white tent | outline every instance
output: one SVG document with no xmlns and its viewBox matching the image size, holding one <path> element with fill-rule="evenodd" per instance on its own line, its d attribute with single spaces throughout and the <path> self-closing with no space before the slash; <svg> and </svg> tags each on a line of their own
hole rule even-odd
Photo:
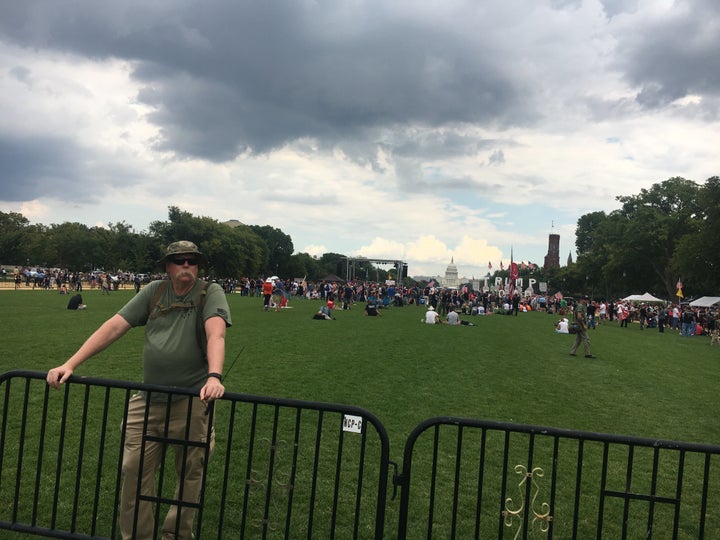
<svg viewBox="0 0 720 540">
<path fill-rule="evenodd" d="M 665 303 L 665 300 L 660 299 L 647 292 L 641 295 L 631 295 L 622 299 L 625 301 L 636 302 L 659 303 Z"/>
<path fill-rule="evenodd" d="M 699 298 L 690 303 L 690 306 L 697 307 L 710 307 L 716 304 L 720 304 L 720 297 L 715 297 L 706 296 Z"/>
</svg>

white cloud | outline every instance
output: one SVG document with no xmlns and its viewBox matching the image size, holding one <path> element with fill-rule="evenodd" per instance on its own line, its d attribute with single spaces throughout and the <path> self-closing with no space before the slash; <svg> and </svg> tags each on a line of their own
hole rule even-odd
<svg viewBox="0 0 720 540">
<path fill-rule="evenodd" d="M 428 3 L 363 1 L 349 4 L 280 2 L 268 4 L 220 0 L 176 5 L 130 0 L 109 8 L 85 0 L 60 8 L 38 0 L 7 5 L 0 26 L 0 210 L 20 212 L 36 223 L 79 221 L 88 224 L 124 221 L 143 231 L 153 221 L 166 219 L 170 204 L 197 215 L 277 227 L 292 237 L 297 250 L 319 256 L 327 251 L 409 261 L 411 274 L 442 274 L 452 258 L 463 276 L 479 275 L 511 258 L 542 263 L 550 230 L 561 233 L 561 261 L 573 251 L 576 219 L 588 212 L 618 208 L 615 199 L 676 175 L 701 182 L 720 169 L 720 37 L 712 30 L 720 18 L 720 10 L 713 1 L 558 1 L 527 4 L 505 1 Z"/>
</svg>

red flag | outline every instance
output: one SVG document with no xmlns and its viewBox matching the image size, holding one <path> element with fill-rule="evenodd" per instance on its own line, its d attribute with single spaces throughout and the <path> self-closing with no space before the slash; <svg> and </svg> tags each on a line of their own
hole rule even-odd
<svg viewBox="0 0 720 540">
<path fill-rule="evenodd" d="M 676 289 L 682 289 L 683 285 L 681 280 L 679 278 L 678 281 L 676 285 Z"/>
<path fill-rule="evenodd" d="M 513 296 L 515 292 L 515 288 L 518 277 L 518 266 L 516 262 L 511 262 L 510 269 L 510 287 L 509 296 Z"/>
<path fill-rule="evenodd" d="M 492 265 L 490 261 L 488 263 L 488 270 L 492 270 Z"/>
</svg>

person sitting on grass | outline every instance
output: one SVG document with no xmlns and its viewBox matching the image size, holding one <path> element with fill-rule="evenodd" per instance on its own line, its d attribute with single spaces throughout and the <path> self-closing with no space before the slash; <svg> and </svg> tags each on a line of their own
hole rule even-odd
<svg viewBox="0 0 720 540">
<path fill-rule="evenodd" d="M 87 307 L 83 302 L 82 296 L 78 293 L 70 298 L 67 307 L 68 310 L 81 310 Z"/>
<path fill-rule="evenodd" d="M 441 322 L 440 317 L 435 310 L 433 306 L 429 306 L 424 318 L 423 322 L 427 324 L 440 324 Z"/>
<path fill-rule="evenodd" d="M 316 320 L 333 320 L 332 316 L 330 315 L 330 311 L 328 307 L 326 306 L 321 306 L 315 314 L 314 313 L 313 319 Z"/>
<path fill-rule="evenodd" d="M 558 322 L 556 326 L 555 332 L 558 333 L 565 334 L 569 334 L 569 322 L 567 318 L 563 317 Z"/>
<path fill-rule="evenodd" d="M 374 302 L 372 302 L 368 301 L 365 307 L 364 314 L 366 316 L 380 316 L 380 314 L 377 308 L 377 304 Z"/>
<path fill-rule="evenodd" d="M 462 321 L 459 316 L 454 306 L 450 305 L 448 309 L 448 313 L 446 317 L 446 324 L 451 325 L 457 325 L 474 326 L 474 324 L 467 321 Z"/>
</svg>

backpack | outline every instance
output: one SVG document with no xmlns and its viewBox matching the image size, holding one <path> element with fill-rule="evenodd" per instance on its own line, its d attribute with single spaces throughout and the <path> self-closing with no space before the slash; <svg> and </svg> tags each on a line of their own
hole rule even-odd
<svg viewBox="0 0 720 540">
<path fill-rule="evenodd" d="M 184 309 L 187 310 L 195 308 L 197 310 L 196 339 L 199 346 L 202 352 L 203 361 L 207 362 L 207 336 L 204 327 L 204 323 L 202 315 L 208 289 L 209 283 L 205 281 L 201 281 L 201 289 L 197 303 L 192 300 L 184 303 L 177 302 L 173 303 L 169 306 L 164 306 L 161 301 L 171 282 L 165 279 L 157 288 L 149 305 L 148 310 L 148 320 L 163 316 L 174 310 Z"/>
</svg>

